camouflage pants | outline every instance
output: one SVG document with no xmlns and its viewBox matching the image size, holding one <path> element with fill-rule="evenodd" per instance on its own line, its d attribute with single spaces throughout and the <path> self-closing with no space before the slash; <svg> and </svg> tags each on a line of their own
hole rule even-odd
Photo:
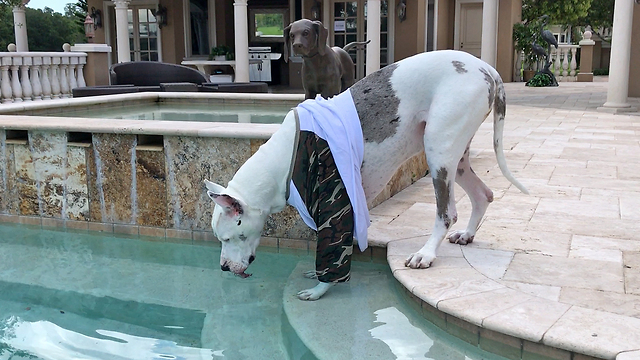
<svg viewBox="0 0 640 360">
<path fill-rule="evenodd" d="M 350 277 L 351 258 L 353 246 L 354 215 L 350 201 L 327 142 L 312 132 L 306 131 L 301 131 L 293 171 L 292 179 L 310 215 L 314 219 L 317 229 L 316 273 L 320 282 L 341 282 L 348 281 Z"/>
</svg>

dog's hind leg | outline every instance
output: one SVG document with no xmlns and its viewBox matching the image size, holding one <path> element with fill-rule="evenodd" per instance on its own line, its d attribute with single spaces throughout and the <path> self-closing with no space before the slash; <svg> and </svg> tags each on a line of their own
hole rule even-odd
<svg viewBox="0 0 640 360">
<path fill-rule="evenodd" d="M 469 146 L 466 147 L 463 157 L 459 160 L 456 177 L 456 181 L 463 189 L 469 197 L 472 205 L 472 213 L 467 226 L 466 230 L 453 232 L 449 237 L 449 242 L 464 245 L 472 242 L 479 226 L 481 220 L 485 213 L 488 206 L 493 200 L 493 193 L 482 181 L 471 168 L 469 158 Z"/>
<path fill-rule="evenodd" d="M 437 249 L 451 227 L 457 220 L 457 213 L 455 204 L 454 187 L 459 160 L 463 157 L 465 150 L 483 120 L 486 113 L 486 102 L 469 100 L 462 106 L 458 103 L 459 99 L 444 95 L 438 98 L 433 99 L 429 112 L 425 119 L 426 123 L 424 138 L 425 152 L 434 187 L 436 200 L 436 214 L 435 221 L 430 237 L 422 248 L 407 258 L 405 265 L 412 268 L 428 268 L 436 257 Z M 481 88 L 470 88 L 466 94 L 461 94 L 461 99 L 481 99 L 479 95 Z"/>
</svg>

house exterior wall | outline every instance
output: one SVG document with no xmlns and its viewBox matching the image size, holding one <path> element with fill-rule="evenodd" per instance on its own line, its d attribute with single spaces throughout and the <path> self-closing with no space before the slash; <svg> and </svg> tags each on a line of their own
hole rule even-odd
<svg viewBox="0 0 640 360">
<path fill-rule="evenodd" d="M 512 34 L 514 24 L 521 21 L 521 10 L 522 4 L 521 0 L 499 0 L 499 13 L 498 17 L 496 69 L 501 76 L 504 82 L 513 82 L 513 73 L 515 58 L 515 53 Z"/>
<path fill-rule="evenodd" d="M 455 16 L 455 0 L 437 0 L 436 12 L 437 22 L 437 37 L 435 46 L 435 50 L 454 49 L 454 38 Z"/>
<path fill-rule="evenodd" d="M 394 57 L 395 61 L 400 60 L 424 51 L 425 27 L 426 20 L 425 16 L 426 12 L 427 0 L 419 0 L 412 2 L 408 2 L 407 7 L 409 11 L 406 12 L 406 19 L 401 23 L 396 17 L 395 24 L 395 30 L 394 42 L 395 40 Z"/>
<path fill-rule="evenodd" d="M 181 63 L 185 56 L 185 43 L 183 31 L 184 27 L 184 21 L 182 0 L 163 0 L 162 5 L 168 8 L 168 18 L 167 25 L 161 29 L 162 59 L 164 62 L 179 64 Z"/>
<path fill-rule="evenodd" d="M 425 50 L 425 34 L 428 0 L 414 0 L 407 3 L 408 8 L 406 20 L 401 23 L 396 17 L 394 32 L 394 60 L 400 60 Z M 499 0 L 497 69 L 505 82 L 512 81 L 514 61 L 512 35 L 513 24 L 520 20 L 521 0 Z M 161 29 L 162 61 L 179 65 L 186 56 L 184 31 L 185 23 L 182 0 L 163 0 L 162 5 L 168 8 L 168 24 Z M 435 50 L 454 49 L 455 18 L 456 0 L 436 0 L 437 34 Z M 214 45 L 234 45 L 233 0 L 215 0 L 215 30 L 216 38 L 212 41 Z M 262 2 L 249 2 L 249 7 L 288 7 L 289 2 L 284 0 L 266 0 Z M 287 65 L 283 61 L 273 64 L 279 71 L 282 84 L 286 82 Z M 105 43 L 107 25 L 96 30 L 95 43 Z M 88 6 L 107 11 L 102 0 L 88 0 Z M 302 0 L 306 17 L 310 17 L 310 9 L 314 2 L 310 0 Z M 282 43 L 265 44 L 271 46 L 274 52 L 283 52 Z M 115 27 L 115 19 L 102 16 L 113 24 L 109 28 Z M 116 52 L 115 41 L 112 41 L 113 51 Z M 390 1 L 390 6 L 396 6 L 396 1 Z M 111 37 L 115 37 L 115 30 L 111 29 L 112 33 Z M 249 43 L 250 46 L 263 45 Z"/>
<path fill-rule="evenodd" d="M 636 66 L 640 63 L 640 5 L 635 5 L 633 19 L 630 62 L 629 85 L 629 97 L 640 97 L 640 82 L 636 81 L 632 79 L 640 79 L 640 67 Z"/>
</svg>

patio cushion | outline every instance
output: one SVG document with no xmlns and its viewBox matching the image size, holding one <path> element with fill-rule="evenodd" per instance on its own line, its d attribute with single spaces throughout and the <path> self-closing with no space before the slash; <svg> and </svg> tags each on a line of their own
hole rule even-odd
<svg viewBox="0 0 640 360">
<path fill-rule="evenodd" d="M 111 85 L 116 85 L 129 84 L 137 86 L 158 86 L 162 83 L 182 83 L 186 82 L 196 84 L 201 84 L 209 81 L 207 77 L 202 73 L 195 69 L 181 65 L 150 61 L 134 61 L 132 62 L 119 63 L 111 66 L 110 71 L 110 77 Z"/>
</svg>

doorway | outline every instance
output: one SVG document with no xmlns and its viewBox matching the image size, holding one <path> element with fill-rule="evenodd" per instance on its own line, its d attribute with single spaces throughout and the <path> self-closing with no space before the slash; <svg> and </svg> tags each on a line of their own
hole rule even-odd
<svg viewBox="0 0 640 360">
<path fill-rule="evenodd" d="M 481 2 L 475 2 L 473 3 L 461 3 L 460 6 L 459 26 L 458 49 L 469 53 L 479 58 L 480 58 L 481 54 L 482 26 L 482 16 L 483 6 Z"/>
<path fill-rule="evenodd" d="M 333 40 L 331 46 L 343 47 L 347 44 L 356 41 L 366 41 L 367 36 L 366 29 L 366 19 L 367 15 L 366 4 L 365 0 L 355 1 L 334 0 L 331 4 L 331 20 L 328 25 Z M 383 67 L 392 62 L 393 58 L 390 44 L 392 23 L 390 25 L 389 0 L 381 0 L 380 39 L 380 66 Z M 366 49 L 352 48 L 349 53 L 355 65 L 356 80 L 363 78 L 366 73 Z"/>
</svg>

